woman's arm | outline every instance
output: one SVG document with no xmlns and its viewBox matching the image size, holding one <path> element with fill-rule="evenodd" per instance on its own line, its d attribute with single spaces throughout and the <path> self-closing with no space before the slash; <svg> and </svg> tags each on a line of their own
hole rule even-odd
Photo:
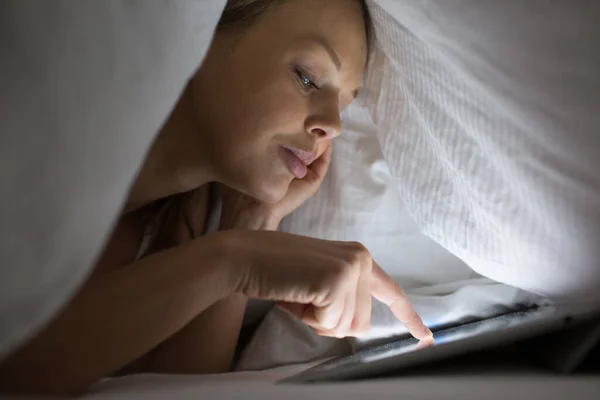
<svg viewBox="0 0 600 400">
<path fill-rule="evenodd" d="M 228 255 L 221 235 L 211 235 L 182 246 L 149 256 L 126 267 L 106 274 L 89 282 L 55 320 L 27 344 L 0 363 L 0 392 L 17 392 L 56 394 L 71 394 L 80 392 L 99 379 L 110 374 L 146 353 L 183 327 L 199 314 L 218 301 L 231 295 L 237 282 L 232 282 L 229 265 L 225 265 Z"/>
<path fill-rule="evenodd" d="M 333 337 L 356 336 L 365 333 L 369 327 L 372 296 L 387 305 L 416 338 L 431 341 L 433 336 L 409 303 L 402 289 L 374 262 L 366 249 L 358 243 L 329 241 L 276 232 L 252 232 L 238 230 L 214 234 L 180 247 L 150 256 L 124 269 L 109 273 L 91 282 L 47 329 L 7 359 L 0 366 L 0 392 L 13 393 L 73 394 L 81 391 L 91 384 L 137 358 L 184 326 L 197 315 L 214 303 L 235 293 L 260 299 L 278 301 L 279 305 L 306 323 L 319 334 Z"/>
<path fill-rule="evenodd" d="M 230 372 L 232 365 L 246 307 L 247 299 L 243 294 L 234 294 L 220 301 L 213 305 L 192 321 L 184 328 L 159 346 L 152 355 L 150 364 L 144 366 L 144 372 L 180 374 L 210 374 Z"/>
<path fill-rule="evenodd" d="M 150 365 L 145 366 L 147 372 L 191 374 L 223 373 L 231 371 L 234 357 L 247 304 L 247 299 L 244 295 L 237 293 L 214 304 L 191 322 L 186 327 L 159 346 L 152 355 Z M 277 230 L 278 221 L 262 213 L 247 213 L 246 209 L 235 207 L 224 207 L 219 230 L 239 229 L 252 230 Z"/>
</svg>

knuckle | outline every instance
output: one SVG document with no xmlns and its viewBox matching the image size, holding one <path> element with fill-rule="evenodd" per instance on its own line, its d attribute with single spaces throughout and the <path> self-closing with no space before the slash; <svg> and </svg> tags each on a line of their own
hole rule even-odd
<svg viewBox="0 0 600 400">
<path fill-rule="evenodd" d="M 371 262 L 371 255 L 369 251 L 362 243 L 356 242 L 350 242 L 350 257 L 351 257 L 349 261 L 354 265 L 363 268 L 368 266 Z"/>
<path fill-rule="evenodd" d="M 343 255 L 339 256 L 336 261 L 329 270 L 328 278 L 329 284 L 340 286 L 344 286 L 351 283 L 355 283 L 365 270 L 371 266 L 371 256 L 369 251 L 363 244 L 356 242 L 347 242 L 343 244 L 344 248 Z"/>
</svg>

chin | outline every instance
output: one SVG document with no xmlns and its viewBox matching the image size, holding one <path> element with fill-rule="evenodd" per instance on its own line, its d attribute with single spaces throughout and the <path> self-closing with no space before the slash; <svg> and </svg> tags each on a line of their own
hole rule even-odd
<svg viewBox="0 0 600 400">
<path fill-rule="evenodd" d="M 280 179 L 269 180 L 261 182 L 260 184 L 255 186 L 255 190 L 253 190 L 252 197 L 262 202 L 269 204 L 273 204 L 281 201 L 286 194 L 288 190 L 291 180 L 279 178 Z"/>
<path fill-rule="evenodd" d="M 287 187 L 283 188 L 276 188 L 270 187 L 272 188 L 264 188 L 255 194 L 253 197 L 262 202 L 269 204 L 273 204 L 277 203 L 283 199 L 287 191 Z"/>
</svg>

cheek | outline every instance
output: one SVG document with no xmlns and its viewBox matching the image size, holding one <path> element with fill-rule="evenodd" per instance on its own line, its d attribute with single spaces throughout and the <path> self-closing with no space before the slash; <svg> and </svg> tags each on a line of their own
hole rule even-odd
<svg viewBox="0 0 600 400">
<path fill-rule="evenodd" d="M 298 143 L 298 137 L 304 133 L 304 124 L 308 101 L 289 74 L 282 74 L 268 81 L 259 82 L 254 80 L 252 85 L 244 84 L 237 79 L 222 86 L 221 91 L 214 96 L 210 112 L 211 147 L 215 149 L 217 160 L 224 183 L 262 201 L 271 203 L 279 201 L 287 192 L 292 176 L 279 156 L 279 145 Z"/>
<path fill-rule="evenodd" d="M 261 84 L 256 80 L 254 86 L 250 87 L 248 96 L 244 96 L 247 100 L 244 105 L 250 119 L 254 119 L 262 131 L 275 134 L 300 133 L 308 107 L 308 97 L 302 93 L 291 71 L 281 65 L 277 72 L 270 74 L 269 79 Z"/>
<path fill-rule="evenodd" d="M 296 140 L 305 133 L 305 123 L 307 115 L 307 106 L 308 100 L 298 93 L 287 93 L 284 91 L 277 91 L 266 98 L 260 103 L 261 107 L 255 111 L 260 114 L 259 125 L 261 134 L 270 135 L 274 137 L 289 136 L 291 135 L 296 136 Z"/>
<path fill-rule="evenodd" d="M 240 146 L 257 151 L 265 151 L 275 145 L 290 144 L 289 135 L 298 136 L 305 132 L 304 124 L 307 112 L 307 99 L 295 88 L 295 92 L 282 84 L 273 84 L 263 88 L 235 105 L 235 109 L 229 117 L 227 122 L 229 131 Z M 298 141 L 296 137 L 293 141 Z"/>
</svg>

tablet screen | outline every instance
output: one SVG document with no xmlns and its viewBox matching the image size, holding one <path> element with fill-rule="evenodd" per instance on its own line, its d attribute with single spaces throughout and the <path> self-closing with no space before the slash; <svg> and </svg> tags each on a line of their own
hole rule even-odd
<svg viewBox="0 0 600 400">
<path fill-rule="evenodd" d="M 490 332 L 494 332 L 554 315 L 555 311 L 554 307 L 544 307 L 523 311 L 515 312 L 475 322 L 464 324 L 450 328 L 434 331 L 434 346 L 438 346 Z M 418 351 L 418 341 L 412 337 L 406 339 L 393 341 L 386 344 L 362 350 L 352 355 L 333 359 L 308 370 L 312 373 L 317 373 L 359 364 L 365 364 L 416 351 Z"/>
</svg>

